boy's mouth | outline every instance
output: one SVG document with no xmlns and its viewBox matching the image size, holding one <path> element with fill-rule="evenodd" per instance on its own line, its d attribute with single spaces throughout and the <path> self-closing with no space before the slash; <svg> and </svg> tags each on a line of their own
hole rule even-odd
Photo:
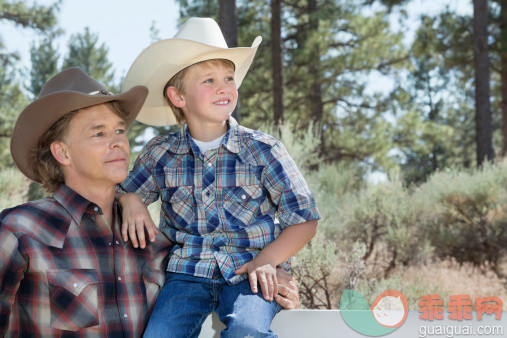
<svg viewBox="0 0 507 338">
<path fill-rule="evenodd" d="M 232 101 L 228 100 L 220 100 L 222 101 L 217 101 L 213 103 L 216 105 L 226 105 L 230 103 Z"/>
</svg>

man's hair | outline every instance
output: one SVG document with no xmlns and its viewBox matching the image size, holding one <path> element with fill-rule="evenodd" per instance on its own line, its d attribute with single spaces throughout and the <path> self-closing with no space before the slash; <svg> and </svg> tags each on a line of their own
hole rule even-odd
<svg viewBox="0 0 507 338">
<path fill-rule="evenodd" d="M 39 138 L 37 147 L 32 150 L 32 155 L 35 161 L 35 170 L 38 175 L 44 190 L 49 193 L 53 193 L 60 185 L 64 183 L 64 177 L 61 165 L 55 158 L 51 152 L 50 145 L 56 141 L 63 141 L 66 136 L 70 123 L 73 118 L 79 111 L 79 109 L 67 113 L 58 120 Z M 122 118 L 125 118 L 127 114 L 125 112 L 117 101 L 109 101 L 111 102 L 106 102 L 107 106 L 117 115 Z"/>
<path fill-rule="evenodd" d="M 213 67 L 221 66 L 235 70 L 235 66 L 233 62 L 229 60 L 223 59 L 212 59 L 199 62 L 191 65 L 185 68 L 174 75 L 166 84 L 163 91 L 163 94 L 172 110 L 178 124 L 185 122 L 185 117 L 181 108 L 174 106 L 167 95 L 167 88 L 173 85 L 180 94 L 184 94 L 184 82 L 189 70 L 193 67 L 197 65 L 209 67 Z"/>
</svg>

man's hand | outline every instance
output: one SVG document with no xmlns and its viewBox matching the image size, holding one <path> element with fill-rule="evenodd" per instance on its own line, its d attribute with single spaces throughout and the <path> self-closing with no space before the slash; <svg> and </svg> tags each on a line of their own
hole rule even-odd
<svg viewBox="0 0 507 338">
<path fill-rule="evenodd" d="M 129 236 L 132 244 L 136 249 L 139 245 L 143 250 L 146 246 L 145 229 L 148 233 L 148 237 L 151 242 L 155 241 L 155 235 L 158 234 L 158 230 L 155 225 L 151 217 L 147 208 L 142 201 L 139 196 L 133 193 L 127 193 L 119 197 L 119 201 L 122 207 L 122 218 L 123 220 L 121 228 L 121 233 L 124 241 L 128 241 Z"/>
<path fill-rule="evenodd" d="M 281 306 L 285 309 L 295 309 L 299 308 L 299 294 L 297 284 L 293 276 L 281 269 L 277 268 L 276 270 L 277 274 L 278 286 L 278 294 L 275 295 L 275 301 Z"/>
<path fill-rule="evenodd" d="M 248 274 L 251 289 L 253 293 L 257 293 L 257 282 L 260 286 L 263 294 L 264 299 L 267 301 L 272 301 L 277 293 L 278 291 L 278 285 L 276 269 L 272 264 L 259 262 L 255 259 L 243 265 L 234 272 L 237 274 L 249 273 Z"/>
</svg>

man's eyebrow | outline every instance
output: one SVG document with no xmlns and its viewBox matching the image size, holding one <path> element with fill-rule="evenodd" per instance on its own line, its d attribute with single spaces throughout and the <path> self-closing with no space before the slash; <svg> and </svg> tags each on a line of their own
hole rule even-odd
<svg viewBox="0 0 507 338">
<path fill-rule="evenodd" d="M 97 130 L 105 128 L 105 124 L 96 124 L 98 125 L 94 125 L 89 128 L 91 130 Z M 117 125 L 122 126 L 122 127 L 126 126 L 126 122 L 123 120 L 119 120 L 121 121 L 118 121 Z"/>
</svg>

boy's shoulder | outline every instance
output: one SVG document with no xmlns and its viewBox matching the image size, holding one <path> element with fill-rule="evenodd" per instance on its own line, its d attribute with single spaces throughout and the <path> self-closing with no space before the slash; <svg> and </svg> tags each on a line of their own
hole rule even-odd
<svg viewBox="0 0 507 338">
<path fill-rule="evenodd" d="M 239 134 L 241 140 L 247 143 L 260 143 L 270 147 L 273 147 L 281 142 L 271 135 L 257 130 L 251 129 L 240 125 L 238 126 Z"/>
</svg>

